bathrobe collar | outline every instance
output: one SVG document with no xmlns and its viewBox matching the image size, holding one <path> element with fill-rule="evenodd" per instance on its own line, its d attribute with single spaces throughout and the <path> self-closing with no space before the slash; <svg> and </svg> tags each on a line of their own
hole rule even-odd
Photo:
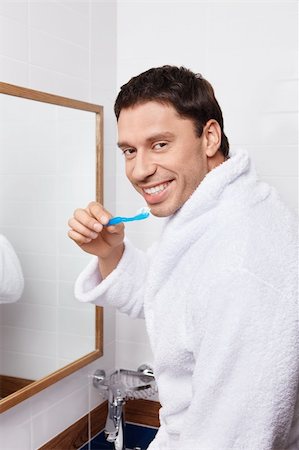
<svg viewBox="0 0 299 450">
<path fill-rule="evenodd" d="M 248 174 L 251 181 L 256 181 L 256 173 L 252 165 L 247 151 L 242 149 L 230 151 L 229 158 L 208 173 L 184 205 L 174 214 L 166 220 L 166 227 L 173 226 L 177 227 L 187 223 L 215 206 L 219 201 L 223 193 L 235 180 L 243 175 Z"/>
<path fill-rule="evenodd" d="M 149 298 L 153 299 L 155 295 L 174 269 L 177 263 L 188 249 L 200 239 L 201 239 L 210 228 L 214 220 L 221 220 L 225 213 L 228 202 L 233 201 L 236 196 L 241 198 L 245 206 L 248 200 L 242 197 L 248 194 L 248 183 L 252 183 L 255 178 L 255 172 L 250 163 L 250 159 L 245 149 L 230 153 L 230 158 L 208 173 L 186 203 L 174 214 L 166 219 L 160 238 L 155 244 L 154 250 L 155 258 L 154 256 L 155 263 L 151 266 L 148 276 L 148 284 L 150 292 Z M 221 206 L 221 213 L 217 212 L 219 210 L 218 206 Z"/>
</svg>

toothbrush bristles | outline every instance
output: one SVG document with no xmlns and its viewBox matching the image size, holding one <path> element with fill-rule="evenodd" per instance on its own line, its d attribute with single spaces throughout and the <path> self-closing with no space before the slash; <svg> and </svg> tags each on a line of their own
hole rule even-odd
<svg viewBox="0 0 299 450">
<path fill-rule="evenodd" d="M 143 207 L 137 211 L 139 214 L 143 214 L 150 213 L 150 208 L 148 207 Z"/>
</svg>

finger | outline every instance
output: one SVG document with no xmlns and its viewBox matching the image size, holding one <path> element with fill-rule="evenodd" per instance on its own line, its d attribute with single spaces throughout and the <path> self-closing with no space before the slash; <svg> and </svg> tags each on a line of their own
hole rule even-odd
<svg viewBox="0 0 299 450">
<path fill-rule="evenodd" d="M 95 239 L 98 237 L 98 233 L 96 231 L 92 230 L 76 220 L 76 219 L 73 218 L 69 220 L 68 224 L 72 230 L 76 231 L 79 234 L 83 235 L 83 236 L 91 239 Z M 102 225 L 98 224 L 101 228 L 102 230 Z"/>
<path fill-rule="evenodd" d="M 79 245 L 83 245 L 91 242 L 93 240 L 91 239 L 86 237 L 80 234 L 73 230 L 69 230 L 68 232 L 68 236 L 73 240 Z"/>
<path fill-rule="evenodd" d="M 87 210 L 89 211 L 90 215 L 91 215 L 101 223 L 104 225 L 106 225 L 111 217 L 112 217 L 111 213 L 110 213 L 99 203 L 95 202 L 91 202 L 88 206 Z"/>
<path fill-rule="evenodd" d="M 97 232 L 101 232 L 103 227 L 102 224 L 93 217 L 92 218 L 88 210 L 82 209 L 76 209 L 74 213 L 74 218 L 75 220 L 91 230 L 95 230 Z M 69 221 L 69 226 L 72 228 L 73 219 L 72 217 Z"/>
<path fill-rule="evenodd" d="M 106 226 L 105 229 L 107 229 L 108 232 L 113 234 L 122 233 L 124 228 L 124 224 L 122 223 L 118 223 L 120 224 Z"/>
</svg>

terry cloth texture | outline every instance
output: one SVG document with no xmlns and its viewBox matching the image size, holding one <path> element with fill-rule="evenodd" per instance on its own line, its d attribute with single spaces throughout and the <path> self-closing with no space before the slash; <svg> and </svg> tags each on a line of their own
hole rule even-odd
<svg viewBox="0 0 299 450">
<path fill-rule="evenodd" d="M 24 285 L 24 281 L 22 271 L 19 260 L 12 246 L 5 236 L 0 235 L 0 303 L 9 303 L 16 302 L 21 296 L 23 291 Z"/>
<path fill-rule="evenodd" d="M 183 207 L 167 220 L 160 239 L 144 254 L 126 240 L 124 254 L 116 269 L 102 282 L 98 270 L 97 257 L 93 259 L 76 281 L 75 294 L 80 301 L 103 305 L 112 305 L 133 317 L 144 317 L 154 356 L 154 371 L 159 390 L 161 427 L 148 450 L 268 450 L 299 449 L 298 388 L 299 353 L 298 330 L 298 265 L 296 221 L 273 188 L 258 179 L 247 152 L 242 150 L 230 154 L 230 159 L 209 172 Z"/>
</svg>

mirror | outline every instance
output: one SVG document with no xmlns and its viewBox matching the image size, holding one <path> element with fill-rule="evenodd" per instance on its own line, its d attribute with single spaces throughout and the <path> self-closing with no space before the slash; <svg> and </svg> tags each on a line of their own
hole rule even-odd
<svg viewBox="0 0 299 450">
<path fill-rule="evenodd" d="M 102 355 L 103 319 L 103 309 L 90 304 L 82 304 L 74 298 L 73 290 L 75 279 L 90 259 L 90 255 L 84 254 L 67 236 L 67 221 L 77 207 L 86 205 L 93 197 L 102 203 L 103 107 L 4 83 L 0 84 L 0 232 L 10 241 L 20 260 L 24 276 L 25 285 L 22 297 L 15 303 L 0 304 L 0 408 L 2 412 L 91 362 Z"/>
</svg>

